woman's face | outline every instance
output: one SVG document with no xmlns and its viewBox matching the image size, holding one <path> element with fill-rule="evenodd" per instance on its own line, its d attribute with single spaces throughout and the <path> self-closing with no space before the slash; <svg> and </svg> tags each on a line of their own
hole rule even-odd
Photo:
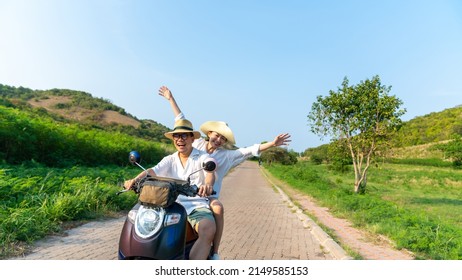
<svg viewBox="0 0 462 280">
<path fill-rule="evenodd" d="M 209 143 L 213 149 L 217 149 L 217 148 L 222 146 L 223 145 L 227 142 L 227 138 L 220 134 L 216 132 L 212 131 L 210 131 L 207 136 L 209 137 Z"/>
</svg>

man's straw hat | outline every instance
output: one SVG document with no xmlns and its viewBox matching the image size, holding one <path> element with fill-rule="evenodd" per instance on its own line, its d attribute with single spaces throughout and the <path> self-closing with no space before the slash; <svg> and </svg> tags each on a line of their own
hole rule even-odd
<svg viewBox="0 0 462 280">
<path fill-rule="evenodd" d="M 173 134 L 176 133 L 193 133 L 194 137 L 194 139 L 196 139 L 200 138 L 200 132 L 194 130 L 191 122 L 185 119 L 181 119 L 177 121 L 176 121 L 174 125 L 174 129 L 171 131 L 164 134 L 166 137 L 173 140 Z"/>
</svg>

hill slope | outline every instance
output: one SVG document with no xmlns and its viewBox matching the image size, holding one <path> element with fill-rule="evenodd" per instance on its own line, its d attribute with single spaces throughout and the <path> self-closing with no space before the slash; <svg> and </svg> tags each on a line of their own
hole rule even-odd
<svg viewBox="0 0 462 280">
<path fill-rule="evenodd" d="M 91 127 L 111 131 L 117 131 L 160 142 L 167 142 L 163 134 L 170 129 L 152 120 L 140 120 L 133 116 L 127 113 L 124 109 L 113 104 L 108 100 L 93 97 L 91 94 L 79 91 L 64 89 L 38 90 L 34 90 L 22 87 L 14 87 L 0 84 L 0 104 L 27 110 L 31 110 L 35 109 L 43 113 L 45 112 L 51 116 L 56 120 L 62 122 L 77 123 Z"/>
<path fill-rule="evenodd" d="M 403 147 L 426 144 L 450 140 L 453 134 L 457 134 L 462 135 L 462 106 L 459 105 L 453 108 L 447 109 L 440 112 L 433 112 L 426 115 L 417 117 L 407 122 L 405 122 L 398 134 L 394 144 L 398 147 Z"/>
<path fill-rule="evenodd" d="M 152 120 L 140 120 L 129 114 L 122 108 L 113 104 L 108 100 L 92 97 L 91 94 L 79 91 L 64 89 L 34 90 L 22 87 L 14 87 L 0 84 L 0 104 L 30 110 L 37 110 L 51 116 L 56 120 L 63 122 L 78 123 L 89 127 L 102 129 L 108 131 L 117 131 L 159 142 L 169 143 L 163 135 L 169 128 Z M 392 145 L 397 148 L 407 148 L 419 145 L 419 149 L 412 149 L 411 154 L 421 150 L 423 154 L 417 157 L 424 157 L 428 150 L 433 144 L 451 139 L 453 134 L 462 134 L 462 104 L 455 107 L 438 112 L 433 112 L 426 115 L 417 117 L 404 123 L 401 129 L 394 138 Z"/>
<path fill-rule="evenodd" d="M 460 105 L 455 107 L 444 110 L 440 112 L 435 112 L 420 116 L 403 123 L 401 128 L 391 139 L 390 147 L 385 153 L 387 157 L 398 159 L 437 159 L 448 160 L 440 149 L 435 149 L 435 145 L 448 142 L 453 139 L 454 134 L 462 135 L 462 106 Z M 327 157 L 329 144 L 325 144 L 315 148 L 310 148 L 304 151 L 303 155 L 310 158 L 317 158 L 321 160 Z"/>
</svg>

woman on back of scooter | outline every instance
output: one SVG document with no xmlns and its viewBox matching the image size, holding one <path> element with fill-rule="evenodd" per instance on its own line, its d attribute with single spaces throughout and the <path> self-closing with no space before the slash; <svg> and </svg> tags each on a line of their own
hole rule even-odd
<svg viewBox="0 0 462 280">
<path fill-rule="evenodd" d="M 238 165 L 247 159 L 252 156 L 259 156 L 261 152 L 275 146 L 288 145 L 290 135 L 287 133 L 277 135 L 273 141 L 262 144 L 255 144 L 249 147 L 234 149 L 236 150 L 227 149 L 227 146 L 234 146 L 236 142 L 232 131 L 225 122 L 219 121 L 208 121 L 201 125 L 200 130 L 206 135 L 206 139 L 201 138 L 197 139 L 193 142 L 193 146 L 199 150 L 205 151 L 213 157 L 217 162 L 216 177 L 215 182 L 213 187 L 216 193 L 214 196 L 210 197 L 210 205 L 216 221 L 216 232 L 214 240 L 214 252 L 213 259 L 220 259 L 218 253 L 224 226 L 224 209 L 222 204 L 218 199 L 221 189 L 223 179 L 230 169 Z M 174 98 L 172 93 L 167 87 L 163 86 L 159 90 L 159 94 L 168 100 L 175 116 L 175 121 L 185 118 Z"/>
</svg>

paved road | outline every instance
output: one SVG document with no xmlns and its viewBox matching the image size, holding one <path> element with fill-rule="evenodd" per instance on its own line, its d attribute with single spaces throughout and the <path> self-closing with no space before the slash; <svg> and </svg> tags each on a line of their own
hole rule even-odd
<svg viewBox="0 0 462 280">
<path fill-rule="evenodd" d="M 224 180 L 221 199 L 225 207 L 225 230 L 220 251 L 222 259 L 229 260 L 285 260 L 289 259 L 312 260 L 347 259 L 349 258 L 343 250 L 309 218 L 301 213 L 279 189 L 273 186 L 264 176 L 255 162 L 245 162 L 228 174 Z M 117 259 L 117 250 L 119 236 L 125 217 L 103 221 L 94 221 L 68 231 L 65 236 L 53 236 L 37 242 L 35 247 L 31 253 L 19 259 L 39 260 L 37 259 L 56 260 L 110 260 Z"/>
<path fill-rule="evenodd" d="M 312 232 L 306 222 L 307 216 L 301 218 L 292 205 L 287 204 L 287 198 L 283 197 L 279 191 L 272 186 L 259 169 L 258 164 L 254 162 L 245 162 L 226 176 L 223 183 L 224 187 L 221 194 L 221 199 L 225 208 L 225 230 L 220 252 L 223 259 L 273 259 L 278 260 L 287 259 L 316 260 L 335 259 L 334 255 L 326 249 Z M 341 254 L 340 258 L 345 257 Z"/>
</svg>

